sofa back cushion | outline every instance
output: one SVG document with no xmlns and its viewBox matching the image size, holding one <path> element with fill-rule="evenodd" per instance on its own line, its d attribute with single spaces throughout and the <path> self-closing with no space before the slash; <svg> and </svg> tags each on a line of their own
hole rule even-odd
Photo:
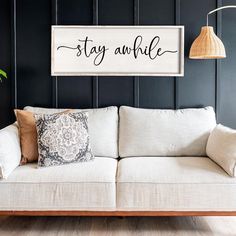
<svg viewBox="0 0 236 236">
<path fill-rule="evenodd" d="M 118 108 L 114 106 L 109 107 L 93 109 L 77 109 L 71 110 L 76 112 L 79 111 L 88 111 L 88 127 L 91 143 L 92 150 L 94 155 L 98 156 L 118 158 Z M 51 114 L 53 110 L 53 112 L 61 112 L 67 109 L 53 109 L 33 107 L 28 106 L 23 109 L 34 113 L 43 114 Z"/>
<path fill-rule="evenodd" d="M 120 109 L 119 146 L 119 153 L 121 157 L 140 156 L 206 156 L 206 144 L 211 131 L 216 125 L 215 113 L 212 107 L 209 107 L 197 109 L 162 110 L 158 109 L 144 109 L 122 106 Z"/>
</svg>

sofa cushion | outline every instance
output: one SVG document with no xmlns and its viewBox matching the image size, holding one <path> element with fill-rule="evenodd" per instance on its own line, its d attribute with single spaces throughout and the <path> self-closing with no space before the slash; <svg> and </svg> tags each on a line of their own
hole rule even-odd
<svg viewBox="0 0 236 236">
<path fill-rule="evenodd" d="M 117 159 L 102 157 L 101 158 L 97 158 L 92 162 L 87 162 L 76 164 L 72 164 L 47 168 L 37 168 L 37 163 L 28 164 L 18 167 L 12 173 L 7 180 L 0 181 L 0 210 L 106 210 L 114 210 L 116 203 L 116 191 L 115 180 L 117 164 Z"/>
<path fill-rule="evenodd" d="M 118 166 L 117 183 L 117 206 L 119 210 L 128 210 L 185 211 L 236 211 L 236 179 L 229 177 L 225 171 L 207 157 L 181 157 L 177 158 L 173 157 L 134 157 L 132 158 L 125 158 L 120 161 Z"/>
<path fill-rule="evenodd" d="M 122 106 L 120 109 L 120 122 L 119 145 L 119 153 L 121 157 L 138 156 L 206 156 L 206 146 L 209 135 L 211 131 L 216 125 L 215 113 L 212 107 L 208 107 L 199 109 L 162 110 L 156 109 L 144 109 Z"/>
<path fill-rule="evenodd" d="M 220 124 L 215 127 L 215 128 L 211 133 L 209 138 L 208 141 L 206 150 L 209 157 L 223 168 L 230 176 L 235 177 L 236 177 L 236 130 L 226 127 Z"/>
<path fill-rule="evenodd" d="M 89 132 L 91 143 L 92 150 L 95 156 L 103 156 L 117 158 L 118 156 L 118 108 L 113 106 L 112 107 L 92 109 L 76 109 L 72 111 L 87 111 L 89 118 Z M 33 107 L 27 107 L 23 108 L 34 113 L 38 113 L 49 114 L 53 112 L 61 112 L 67 109 L 53 109 Z"/>
</svg>

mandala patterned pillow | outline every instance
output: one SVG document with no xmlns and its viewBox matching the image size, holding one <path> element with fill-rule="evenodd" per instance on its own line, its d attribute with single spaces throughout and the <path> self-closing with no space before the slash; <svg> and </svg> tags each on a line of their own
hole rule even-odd
<svg viewBox="0 0 236 236">
<path fill-rule="evenodd" d="M 78 112 L 76 113 L 47 114 L 35 114 L 36 125 L 38 136 L 38 148 L 39 154 L 38 165 L 41 167 L 53 166 L 66 164 L 73 163 L 89 161 L 94 159 L 94 156 L 91 150 L 88 129 L 88 112 Z"/>
</svg>

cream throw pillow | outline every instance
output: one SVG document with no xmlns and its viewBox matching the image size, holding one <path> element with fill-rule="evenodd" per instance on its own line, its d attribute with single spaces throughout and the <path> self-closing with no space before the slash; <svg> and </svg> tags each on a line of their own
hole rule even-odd
<svg viewBox="0 0 236 236">
<path fill-rule="evenodd" d="M 234 177 L 236 176 L 236 172 L 235 168 L 236 164 L 236 130 L 224 126 L 220 124 L 215 127 L 215 128 L 211 133 L 209 137 L 206 149 L 207 155 L 215 162 L 225 170 L 230 176 Z"/>
</svg>

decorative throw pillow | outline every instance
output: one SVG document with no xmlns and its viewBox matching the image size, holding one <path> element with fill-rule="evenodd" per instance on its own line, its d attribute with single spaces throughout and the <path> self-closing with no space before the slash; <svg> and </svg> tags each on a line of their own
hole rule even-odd
<svg viewBox="0 0 236 236">
<path fill-rule="evenodd" d="M 37 161 L 38 159 L 38 149 L 37 136 L 37 132 L 35 122 L 34 114 L 33 112 L 16 109 L 14 111 L 15 113 L 19 129 L 20 142 L 21 146 L 21 165 L 28 163 Z M 62 113 L 67 113 L 71 111 L 71 110 L 66 109 L 63 111 L 60 112 Z M 54 112 L 50 112 L 52 113 L 56 113 L 56 111 Z"/>
<path fill-rule="evenodd" d="M 38 165 L 41 167 L 53 166 L 72 163 L 89 161 L 94 159 L 94 156 L 91 150 L 90 144 L 90 140 L 88 130 L 88 112 L 77 112 L 75 113 L 67 113 L 46 115 L 38 114 L 34 115 L 36 122 L 36 127 L 38 135 L 38 150 L 39 154 Z"/>
<path fill-rule="evenodd" d="M 230 176 L 235 177 L 236 175 L 236 130 L 229 128 L 219 124 L 215 128 L 211 133 L 209 137 L 206 149 L 207 155 L 215 162 L 225 170 Z"/>
<path fill-rule="evenodd" d="M 33 117 L 33 113 L 26 111 L 16 109 L 14 110 L 18 124 L 21 148 L 21 164 L 25 164 L 29 162 L 33 162 L 38 160 L 38 151 L 37 138 L 37 134 L 34 116 Z"/>
</svg>

